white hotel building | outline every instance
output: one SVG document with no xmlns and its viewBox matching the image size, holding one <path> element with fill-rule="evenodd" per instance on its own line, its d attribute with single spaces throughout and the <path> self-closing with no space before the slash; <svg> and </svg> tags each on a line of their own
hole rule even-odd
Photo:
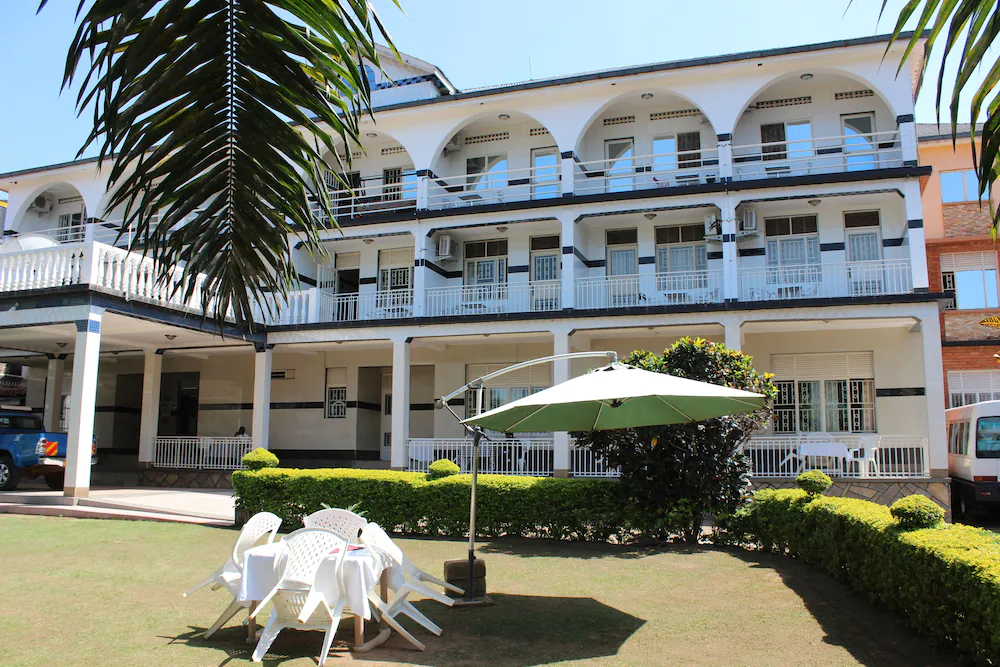
<svg viewBox="0 0 1000 667">
<path fill-rule="evenodd" d="M 385 59 L 386 76 L 372 72 L 375 117 L 362 119 L 363 147 L 351 146 L 351 189 L 334 193 L 340 230 L 327 233 L 331 263 L 319 266 L 304 253 L 295 257 L 301 284 L 279 314 L 252 334 L 232 329 L 224 339 L 189 306 L 151 288 L 152 264 L 114 245 L 120 212 L 104 210 L 107 175 L 90 159 L 0 175 L 10 200 L 0 258 L 0 343 L 8 360 L 30 367 L 28 401 L 53 428 L 65 419 L 73 448 L 95 437 L 103 460 L 140 464 L 145 478 L 197 479 L 189 470 L 232 468 L 250 443 L 274 449 L 285 465 L 380 465 L 417 470 L 443 454 L 469 464 L 462 429 L 446 410 L 433 411 L 433 400 L 491 369 L 558 352 L 662 350 L 683 335 L 710 338 L 750 353 L 758 370 L 774 373 L 780 390 L 773 423 L 747 446 L 761 484 L 791 477 L 804 466 L 826 468 L 869 496 L 907 483 L 930 490 L 947 474 L 939 314 L 943 295 L 929 292 L 919 182 L 931 169 L 918 166 L 913 104 L 920 82 L 917 55 L 895 76 L 900 50 L 878 37 L 631 67 L 459 92 L 437 68 L 414 58 Z M 483 463 L 497 471 L 578 476 L 614 474 L 560 433 L 513 439 L 498 435 Z M 586 371 L 587 363 L 563 362 L 506 377 L 487 393 L 493 406 Z M 66 494 L 85 495 L 90 470 L 71 461 Z M 242 425 L 251 438 L 231 438 Z"/>
</svg>

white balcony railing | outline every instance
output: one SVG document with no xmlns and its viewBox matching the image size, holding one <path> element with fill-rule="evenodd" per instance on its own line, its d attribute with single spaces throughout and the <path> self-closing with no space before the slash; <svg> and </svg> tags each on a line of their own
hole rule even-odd
<svg viewBox="0 0 1000 667">
<path fill-rule="evenodd" d="M 432 209 L 446 209 L 518 201 L 555 198 L 561 196 L 561 167 L 553 165 L 496 171 L 459 176 L 431 177 L 428 181 L 427 208 Z"/>
<path fill-rule="evenodd" d="M 242 458 L 254 448 L 250 437 L 225 437 L 179 436 L 177 437 L 157 437 L 154 444 L 153 466 L 163 468 L 230 470 L 243 469 Z"/>
<path fill-rule="evenodd" d="M 321 290 L 319 292 L 319 317 L 321 322 L 337 322 L 394 319 L 414 317 L 414 293 L 412 289 L 395 290 L 340 294 L 334 294 Z"/>
<path fill-rule="evenodd" d="M 552 476 L 554 471 L 554 447 L 552 438 L 520 438 L 484 441 L 480 447 L 480 471 L 485 473 L 532 476 Z M 453 460 L 459 467 L 462 474 L 471 473 L 472 453 L 472 441 L 467 439 L 413 438 L 408 441 L 408 463 L 410 471 L 427 472 L 430 463 L 441 458 Z M 612 468 L 586 448 L 570 447 L 570 473 L 576 477 L 619 477 L 619 469 Z"/>
<path fill-rule="evenodd" d="M 792 478 L 807 470 L 817 469 L 836 477 L 876 479 L 929 477 L 927 439 L 913 436 L 890 436 L 810 433 L 806 435 L 792 436 L 755 437 L 743 446 L 743 453 L 750 458 L 753 476 Z"/>
<path fill-rule="evenodd" d="M 902 148 L 898 130 L 871 133 L 741 145 L 733 145 L 733 180 L 748 180 L 891 168 L 903 166 Z"/>
<path fill-rule="evenodd" d="M 557 281 L 532 281 L 525 283 L 499 283 L 432 288 L 426 289 L 425 316 L 435 316 L 531 312 L 558 311 L 561 306 L 561 283 Z"/>
<path fill-rule="evenodd" d="M 719 177 L 718 151 L 715 147 L 694 151 L 655 154 L 622 158 L 575 162 L 574 193 L 583 195 L 590 194 L 624 192 L 636 190 L 679 187 L 717 182 Z"/>
<path fill-rule="evenodd" d="M 365 178 L 353 189 L 341 188 L 339 183 L 327 190 L 330 201 L 331 210 L 336 218 L 348 218 L 379 213 L 388 213 L 416 209 L 418 180 L 414 171 L 405 171 L 397 176 L 398 180 L 379 178 Z M 315 198 L 311 198 L 311 207 L 315 216 L 322 221 L 326 221 Z"/>
<path fill-rule="evenodd" d="M 741 301 L 765 301 L 816 298 L 859 297 L 904 294 L 912 291 L 912 280 L 910 263 L 905 260 L 882 260 L 867 262 L 823 263 L 774 267 L 747 268 L 739 270 Z"/>
<path fill-rule="evenodd" d="M 575 307 L 579 309 L 595 309 L 712 303 L 723 301 L 722 271 L 695 271 L 691 272 L 657 273 L 587 278 L 576 281 L 576 298 Z"/>
</svg>

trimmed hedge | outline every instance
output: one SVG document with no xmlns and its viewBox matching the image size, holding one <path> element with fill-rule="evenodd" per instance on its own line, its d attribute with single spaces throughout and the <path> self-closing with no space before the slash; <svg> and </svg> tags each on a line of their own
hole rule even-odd
<svg viewBox="0 0 1000 667">
<path fill-rule="evenodd" d="M 944 510 L 930 499 L 920 495 L 915 494 L 896 500 L 890 507 L 890 513 L 896 520 L 901 528 L 907 530 L 936 527 L 943 522 L 945 515 Z"/>
<path fill-rule="evenodd" d="M 460 467 L 455 463 L 448 459 L 440 459 L 430 463 L 428 470 L 428 476 L 432 479 L 437 479 L 453 475 L 460 474 Z"/>
<path fill-rule="evenodd" d="M 902 615 L 912 628 L 940 647 L 956 651 L 967 660 L 982 665 L 1000 665 L 1000 535 L 970 526 L 943 524 L 934 528 L 904 530 L 885 506 L 862 500 L 820 496 L 815 498 L 798 489 L 757 491 L 751 504 L 731 519 L 730 537 L 745 544 L 756 544 L 767 550 L 787 554 L 823 569 L 861 595 Z"/>
<path fill-rule="evenodd" d="M 266 468 L 276 468 L 279 464 L 279 460 L 277 456 L 269 450 L 262 448 L 256 448 L 243 456 L 242 463 L 250 470 L 258 470 Z"/>
<path fill-rule="evenodd" d="M 832 484 L 832 479 L 820 470 L 811 470 L 798 475 L 796 479 L 797 486 L 811 495 L 822 495 Z"/>
<path fill-rule="evenodd" d="M 301 526 L 303 517 L 323 508 L 323 503 L 333 507 L 346 507 L 357 504 L 367 518 L 390 530 L 423 535 L 463 536 L 468 532 L 471 475 L 455 475 L 433 480 L 423 473 L 351 469 L 296 469 L 270 468 L 256 471 L 236 471 L 231 478 L 238 508 L 251 512 L 270 511 L 282 517 L 285 531 Z M 629 503 L 622 501 L 615 480 L 540 478 L 516 476 L 480 475 L 478 483 L 477 534 L 486 537 L 504 535 L 595 541 L 626 540 L 634 538 Z"/>
</svg>

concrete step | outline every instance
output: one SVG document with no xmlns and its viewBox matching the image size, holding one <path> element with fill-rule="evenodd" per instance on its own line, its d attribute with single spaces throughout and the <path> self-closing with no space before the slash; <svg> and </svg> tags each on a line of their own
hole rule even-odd
<svg viewBox="0 0 1000 667">
<path fill-rule="evenodd" d="M 0 502 L 0 514 L 17 514 L 81 518 L 133 520 L 172 522 L 184 523 L 222 527 L 233 527 L 233 522 L 206 518 L 155 512 L 97 507 L 26 504 L 21 504 L 6 502 Z"/>
</svg>

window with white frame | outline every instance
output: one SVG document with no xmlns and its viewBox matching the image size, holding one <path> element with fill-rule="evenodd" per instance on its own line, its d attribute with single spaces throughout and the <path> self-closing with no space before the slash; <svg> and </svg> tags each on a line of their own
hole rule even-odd
<svg viewBox="0 0 1000 667">
<path fill-rule="evenodd" d="M 701 137 L 700 132 L 682 132 L 677 134 L 663 135 L 654 137 L 652 143 L 652 172 L 658 172 L 689 168 L 696 168 L 701 166 Z"/>
<path fill-rule="evenodd" d="M 347 403 L 347 375 L 346 368 L 328 368 L 326 371 L 326 388 L 325 417 L 328 419 L 342 419 L 346 418 Z"/>
<path fill-rule="evenodd" d="M 551 386 L 551 368 L 548 363 L 517 370 L 490 380 L 484 390 L 484 411 L 496 408 L 547 388 Z M 506 364 L 467 364 L 467 382 L 510 366 L 517 362 Z M 476 390 L 471 389 L 466 392 L 466 414 L 470 416 L 478 414 L 478 394 Z"/>
<path fill-rule="evenodd" d="M 762 149 L 762 156 L 765 161 L 808 158 L 813 154 L 812 146 L 811 123 L 808 119 L 767 124 L 761 124 L 760 129 Z"/>
<path fill-rule="evenodd" d="M 802 283 L 815 283 L 821 280 L 821 261 L 820 257 L 817 215 L 800 215 L 769 218 L 765 218 L 766 254 L 768 270 L 767 279 L 768 284 L 789 284 L 796 285 L 796 291 Z"/>
<path fill-rule="evenodd" d="M 412 280 L 414 249 L 411 247 L 407 248 L 385 249 L 379 251 L 379 282 L 378 287 L 379 291 L 409 290 L 412 285 Z"/>
<path fill-rule="evenodd" d="M 869 352 L 798 354 L 777 354 L 771 356 L 772 371 L 775 375 L 774 382 L 778 392 L 774 405 L 772 430 L 776 434 L 788 434 L 814 432 L 872 433 L 876 431 L 874 373 L 873 354 Z"/>
<path fill-rule="evenodd" d="M 531 237 L 530 241 L 531 267 L 531 281 L 555 281 L 559 279 L 560 259 L 560 237 L 556 235 Z"/>
<path fill-rule="evenodd" d="M 493 190 L 506 187 L 507 181 L 508 162 L 506 154 L 499 154 L 495 155 L 467 158 L 467 171 L 466 190 L 473 191 Z"/>
<path fill-rule="evenodd" d="M 1000 371 L 984 370 L 977 371 L 948 371 L 947 375 L 949 398 L 949 407 L 956 407 L 984 401 L 1000 400 Z"/>
<path fill-rule="evenodd" d="M 416 199 L 417 187 L 417 175 L 410 167 L 395 167 L 383 170 L 383 184 L 382 201 L 390 201 L 411 200 Z"/>
<path fill-rule="evenodd" d="M 531 149 L 531 179 L 532 197 L 536 199 L 558 197 L 561 191 L 561 158 L 559 150 L 555 145 L 550 147 L 537 148 Z"/>
<path fill-rule="evenodd" d="M 476 286 L 471 297 L 478 299 L 500 298 L 500 293 L 507 282 L 507 265 L 508 241 L 504 239 L 495 240 L 467 242 L 464 247 L 465 267 L 464 281 L 467 286 Z"/>
<path fill-rule="evenodd" d="M 681 291 L 707 287 L 707 246 L 704 240 L 705 234 L 704 223 L 666 227 L 660 227 L 655 230 L 657 276 L 657 289 L 668 291 Z"/>
<path fill-rule="evenodd" d="M 974 169 L 941 172 L 940 177 L 942 203 L 957 203 L 985 199 L 985 194 L 980 195 L 978 175 Z"/>
<path fill-rule="evenodd" d="M 975 309 L 998 308 L 997 254 L 992 251 L 985 252 L 944 253 L 939 256 L 942 275 L 942 289 L 955 292 L 955 299 L 952 307 L 959 309 Z"/>
</svg>

